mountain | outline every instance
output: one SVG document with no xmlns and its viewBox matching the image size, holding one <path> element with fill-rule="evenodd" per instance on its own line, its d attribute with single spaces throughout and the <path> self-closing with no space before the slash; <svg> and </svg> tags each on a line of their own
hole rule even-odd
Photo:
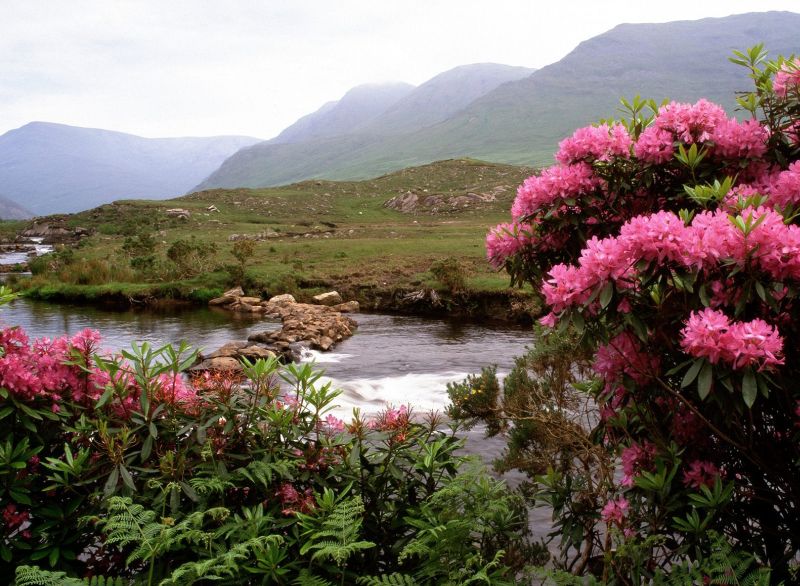
<svg viewBox="0 0 800 586">
<path fill-rule="evenodd" d="M 619 98 L 638 94 L 660 101 L 665 98 L 694 102 L 702 96 L 721 103 L 733 112 L 735 90 L 747 90 L 752 86 L 745 70 L 727 61 L 732 51 L 763 42 L 771 55 L 800 53 L 800 15 L 788 12 L 766 12 L 661 24 L 624 24 L 584 42 L 559 61 L 518 80 L 501 84 L 440 121 L 410 133 L 354 132 L 346 136 L 304 141 L 289 145 L 259 144 L 231 156 L 199 188 L 278 185 L 309 178 L 348 179 L 367 178 L 407 166 L 448 158 L 472 157 L 491 161 L 542 165 L 550 164 L 558 142 L 576 128 L 618 114 Z M 398 104 L 372 122 L 377 128 Z"/>
<path fill-rule="evenodd" d="M 123 198 L 140 198 L 163 199 L 183 194 L 240 148 L 259 142 L 256 138 L 236 136 L 200 138 L 147 138 L 106 130 L 82 128 L 43 122 L 33 122 L 0 136 L 0 185 L 9 198 L 38 215 L 82 210 Z"/>
<path fill-rule="evenodd" d="M 0 220 L 18 220 L 31 218 L 34 214 L 18 204 L 6 196 L 0 195 Z"/>
<path fill-rule="evenodd" d="M 411 89 L 390 104 L 385 104 L 382 112 L 372 109 L 357 122 L 354 116 L 346 116 L 342 112 L 351 112 L 355 103 L 354 97 L 364 94 L 375 86 L 357 86 L 338 102 L 329 102 L 313 113 L 300 119 L 275 138 L 242 150 L 197 189 L 202 189 L 219 186 L 245 186 L 272 185 L 287 182 L 298 176 L 307 177 L 306 163 L 302 159 L 309 148 L 313 149 L 331 147 L 323 156 L 333 160 L 365 145 L 373 145 L 384 137 L 412 133 L 432 124 L 445 120 L 479 97 L 507 82 L 518 80 L 532 73 L 534 69 L 489 63 L 483 63 L 457 67 L 436 76 L 416 88 Z M 282 166 L 276 177 L 269 169 L 261 172 L 261 161 L 276 156 Z M 218 172 L 221 176 L 220 183 L 215 179 Z M 352 121 L 348 127 L 343 120 Z"/>
<path fill-rule="evenodd" d="M 482 63 L 460 66 L 440 74 L 422 84 L 379 116 L 356 130 L 362 134 L 387 135 L 409 133 L 445 120 L 475 100 L 507 82 L 519 80 L 532 74 L 535 69 L 490 63 Z"/>
<path fill-rule="evenodd" d="M 398 82 L 383 84 L 367 84 L 358 86 L 350 90 L 338 101 L 325 103 L 319 110 L 300 119 L 269 142 L 274 143 L 290 143 L 343 135 L 371 121 L 414 90 L 414 86 Z"/>
</svg>

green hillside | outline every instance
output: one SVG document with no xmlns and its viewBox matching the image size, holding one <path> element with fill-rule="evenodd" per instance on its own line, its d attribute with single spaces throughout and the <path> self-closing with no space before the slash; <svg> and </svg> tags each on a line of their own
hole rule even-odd
<svg viewBox="0 0 800 586">
<path fill-rule="evenodd" d="M 166 201 L 124 200 L 72 215 L 53 217 L 48 221 L 70 227 L 81 227 L 94 233 L 69 252 L 60 254 L 56 262 L 41 262 L 32 279 L 18 283 L 37 296 L 79 299 L 111 297 L 128 298 L 173 297 L 199 299 L 235 284 L 230 269 L 237 265 L 232 252 L 236 240 L 251 240 L 255 247 L 246 265 L 246 288 L 252 292 L 309 294 L 330 287 L 368 303 L 382 296 L 390 299 L 394 291 L 442 286 L 430 272 L 436 262 L 450 258 L 459 264 L 469 290 L 507 295 L 508 277 L 493 271 L 485 259 L 484 241 L 487 228 L 505 219 L 517 188 L 533 169 L 459 158 L 407 169 L 367 181 L 345 182 L 314 180 L 281 187 L 256 189 L 209 190 Z M 171 247 L 182 240 L 199 250 L 212 246 L 216 249 L 204 256 L 190 251 L 183 256 L 193 259 L 183 268 L 168 258 Z M 402 211 L 386 206 L 389 199 L 416 194 L 425 205 Z M 154 261 L 143 270 L 134 258 L 151 255 Z M 146 253 L 130 249 L 145 240 L 152 248 Z M 166 211 L 175 208 L 187 211 L 186 217 L 177 217 Z"/>
</svg>

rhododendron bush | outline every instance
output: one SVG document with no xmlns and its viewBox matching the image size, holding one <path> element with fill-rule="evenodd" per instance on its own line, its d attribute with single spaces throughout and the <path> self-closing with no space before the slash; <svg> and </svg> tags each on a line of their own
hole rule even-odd
<svg viewBox="0 0 800 586">
<path fill-rule="evenodd" d="M 580 129 L 560 143 L 555 164 L 522 183 L 511 210 L 512 221 L 489 232 L 487 246 L 489 262 L 508 271 L 515 283 L 530 283 L 541 292 L 547 307 L 542 323 L 553 331 L 575 332 L 589 354 L 595 382 L 583 386 L 598 408 L 591 437 L 616 457 L 617 472 L 594 480 L 606 488 L 592 492 L 589 509 L 577 516 L 578 539 L 563 539 L 590 568 L 589 559 L 605 553 L 605 577 L 630 575 L 634 566 L 646 575 L 684 559 L 700 558 L 709 549 L 708 531 L 716 530 L 772 568 L 774 576 L 787 577 L 800 552 L 800 326 L 800 77 L 797 59 L 768 61 L 760 46 L 732 58 L 750 71 L 756 90 L 739 95 L 737 118 L 705 99 L 693 103 L 622 101 L 629 118 Z M 521 423 L 525 413 L 506 414 Z M 559 474 L 552 469 L 545 486 Z"/>
</svg>

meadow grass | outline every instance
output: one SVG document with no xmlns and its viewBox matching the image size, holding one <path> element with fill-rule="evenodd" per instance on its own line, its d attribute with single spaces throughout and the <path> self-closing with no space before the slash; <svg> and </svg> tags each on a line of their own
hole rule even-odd
<svg viewBox="0 0 800 586">
<path fill-rule="evenodd" d="M 94 234 L 73 251 L 78 262 L 100 261 L 121 267 L 131 263 L 122 248 L 126 238 L 143 232 L 156 238 L 155 255 L 161 258 L 176 240 L 215 244 L 216 250 L 201 273 L 181 280 L 167 273 L 132 278 L 133 283 L 93 283 L 84 287 L 88 297 L 111 289 L 96 289 L 105 285 L 122 294 L 191 296 L 198 289 L 213 292 L 232 284 L 229 268 L 238 264 L 232 253 L 233 237 L 256 238 L 253 256 L 245 262 L 245 285 L 255 293 L 273 294 L 288 291 L 302 296 L 330 288 L 356 289 L 370 287 L 385 291 L 441 286 L 429 271 L 433 264 L 449 257 L 458 260 L 469 288 L 478 291 L 502 291 L 508 287 L 507 277 L 494 271 L 485 260 L 484 240 L 488 229 L 506 218 L 518 184 L 533 171 L 527 168 L 460 159 L 411 168 L 367 181 L 307 181 L 283 187 L 258 189 L 209 190 L 166 201 L 123 200 L 67 217 L 68 226 L 94 229 Z M 384 206 L 390 198 L 410 192 L 423 197 L 436 196 L 441 203 L 436 210 L 419 209 L 407 214 Z M 29 291 L 40 297 L 55 297 L 60 290 L 75 297 L 81 285 L 59 283 L 56 273 L 31 280 Z M 462 206 L 449 205 L 456 196 L 493 193 L 495 200 Z M 170 217 L 165 210 L 180 207 L 191 212 L 188 219 Z"/>
</svg>

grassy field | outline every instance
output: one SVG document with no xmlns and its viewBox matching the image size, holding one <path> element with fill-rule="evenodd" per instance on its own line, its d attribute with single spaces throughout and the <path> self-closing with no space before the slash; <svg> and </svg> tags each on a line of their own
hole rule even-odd
<svg viewBox="0 0 800 586">
<path fill-rule="evenodd" d="M 445 259 L 454 259 L 470 293 L 507 291 L 509 278 L 492 270 L 485 259 L 484 239 L 488 228 L 506 219 L 518 185 L 533 169 L 460 158 L 407 169 L 367 181 L 351 182 L 309 181 L 277 188 L 204 191 L 167 201 L 121 201 L 84 212 L 52 219 L 73 228 L 84 227 L 94 232 L 75 249 L 57 254 L 55 260 L 35 266 L 28 293 L 45 298 L 174 297 L 201 301 L 235 283 L 238 263 L 233 253 L 235 239 L 250 239 L 254 244 L 252 255 L 245 259 L 243 284 L 249 293 L 267 295 L 291 292 L 303 297 L 334 287 L 363 301 L 399 290 L 446 287 L 430 273 L 432 265 Z M 436 204 L 405 213 L 384 206 L 389 199 L 410 192 Z M 153 263 L 147 271 L 136 266 L 130 242 L 142 237 L 151 238 Z M 207 250 L 181 268 L 167 258 L 176 241 L 184 241 L 194 248 Z M 463 203 L 466 195 L 492 193 L 494 200 Z M 189 211 L 189 218 L 171 217 L 166 210 L 177 207 Z"/>
</svg>

